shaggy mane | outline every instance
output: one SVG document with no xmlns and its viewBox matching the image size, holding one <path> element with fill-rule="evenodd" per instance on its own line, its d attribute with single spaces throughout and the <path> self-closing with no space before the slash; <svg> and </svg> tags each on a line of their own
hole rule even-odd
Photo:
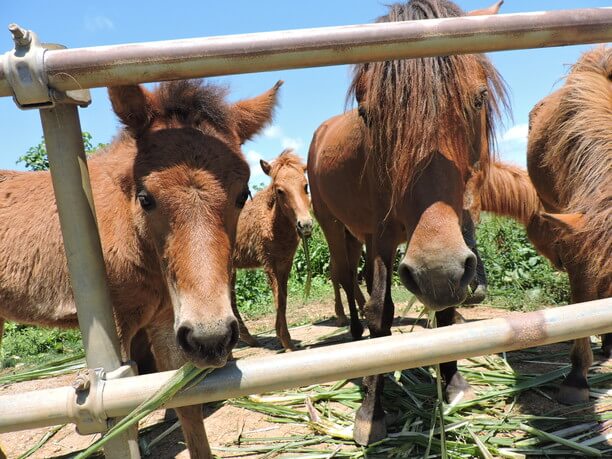
<svg viewBox="0 0 612 459">
<path fill-rule="evenodd" d="M 499 162 L 492 162 L 487 175 L 480 190 L 481 209 L 487 211 L 514 218 L 526 226 L 534 215 L 543 210 L 542 204 L 526 170 L 515 166 Z"/>
<path fill-rule="evenodd" d="M 504 82 L 488 59 L 484 55 L 470 54 L 396 60 L 355 65 L 353 72 L 353 78 L 347 98 L 355 97 L 359 103 L 363 102 L 367 117 L 368 135 L 372 153 L 367 159 L 375 161 L 380 177 L 391 182 L 392 203 L 409 188 L 415 175 L 426 166 L 434 151 L 439 148 L 441 126 L 453 133 L 443 141 L 456 143 L 457 147 L 452 149 L 456 157 L 451 158 L 463 172 L 467 172 L 474 160 L 470 161 L 470 154 L 465 147 L 466 143 L 462 133 L 471 132 L 473 123 L 466 108 L 471 106 L 474 75 L 481 72 L 485 75 L 489 96 L 483 108 L 487 114 L 487 133 L 490 144 L 489 151 L 483 151 L 480 160 L 481 167 L 486 169 L 493 146 L 496 121 L 500 119 L 502 107 L 509 110 Z M 464 12 L 448 0 L 413 0 L 405 4 L 396 3 L 390 6 L 388 14 L 378 18 L 377 22 L 391 22 L 464 16 Z"/>
<path fill-rule="evenodd" d="M 604 273 L 612 273 L 612 48 L 603 45 L 586 52 L 570 70 L 564 85 L 560 90 L 560 104 L 550 120 L 550 131 L 556 133 L 543 157 L 543 162 L 554 171 L 557 191 L 565 206 L 563 213 L 584 213 L 584 227 L 569 237 L 581 242 L 572 244 L 578 248 L 576 256 L 591 266 L 594 277 L 599 277 Z"/>
</svg>

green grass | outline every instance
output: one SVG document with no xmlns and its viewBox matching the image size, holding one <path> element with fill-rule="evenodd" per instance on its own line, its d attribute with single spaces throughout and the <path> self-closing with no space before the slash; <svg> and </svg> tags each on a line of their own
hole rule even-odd
<svg viewBox="0 0 612 459">
<path fill-rule="evenodd" d="M 77 354 L 82 351 L 82 343 L 79 330 L 65 330 L 54 328 L 45 328 L 23 325 L 7 322 L 5 328 L 0 351 L 0 368 L 19 366 L 23 365 L 27 366 L 43 364 L 59 357 Z"/>
</svg>

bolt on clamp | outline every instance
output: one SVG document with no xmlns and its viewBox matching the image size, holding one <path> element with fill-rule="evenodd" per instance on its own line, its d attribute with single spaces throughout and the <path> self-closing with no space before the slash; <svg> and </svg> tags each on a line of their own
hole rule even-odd
<svg viewBox="0 0 612 459">
<path fill-rule="evenodd" d="M 90 91 L 85 89 L 61 92 L 49 87 L 44 64 L 44 55 L 47 50 L 63 49 L 65 46 L 54 44 L 41 44 L 37 35 L 33 32 L 23 28 L 16 24 L 10 24 L 8 28 L 13 35 L 14 49 L 4 54 L 4 73 L 13 93 L 13 99 L 20 109 L 35 109 L 52 108 L 56 103 L 70 103 L 85 107 L 91 103 Z"/>
<path fill-rule="evenodd" d="M 101 432 L 106 432 L 109 428 L 108 423 L 109 419 L 104 409 L 103 402 L 103 394 L 106 381 L 123 377 L 133 376 L 136 374 L 135 369 L 135 364 L 131 361 L 115 370 L 107 373 L 102 368 L 90 369 L 83 369 L 78 372 L 72 386 L 75 390 L 68 404 L 69 414 L 76 424 L 76 429 L 79 434 L 83 435 Z"/>
</svg>

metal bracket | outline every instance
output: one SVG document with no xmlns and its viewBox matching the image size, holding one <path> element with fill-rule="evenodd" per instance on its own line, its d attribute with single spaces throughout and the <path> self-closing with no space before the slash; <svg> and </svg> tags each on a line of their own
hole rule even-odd
<svg viewBox="0 0 612 459">
<path fill-rule="evenodd" d="M 111 372 L 107 373 L 101 368 L 91 369 L 84 369 L 78 372 L 75 380 L 73 381 L 72 386 L 75 390 L 73 401 L 69 405 L 70 416 L 74 421 L 76 425 L 76 429 L 79 434 L 83 435 L 107 431 L 109 427 L 108 423 L 109 419 L 104 411 L 103 400 L 103 394 L 106 381 L 123 377 L 134 376 L 136 375 L 134 362 L 130 362 L 122 366 Z"/>
<path fill-rule="evenodd" d="M 9 24 L 9 30 L 12 34 L 15 47 L 4 55 L 4 73 L 13 93 L 13 99 L 20 109 L 31 109 L 52 108 L 56 103 L 70 103 L 85 107 L 91 103 L 90 93 L 87 89 L 68 91 L 61 93 L 48 86 L 48 80 L 44 65 L 44 55 L 47 50 L 66 48 L 62 45 L 50 44 L 41 44 L 37 35 L 33 32 L 23 28 L 16 24 Z"/>
</svg>

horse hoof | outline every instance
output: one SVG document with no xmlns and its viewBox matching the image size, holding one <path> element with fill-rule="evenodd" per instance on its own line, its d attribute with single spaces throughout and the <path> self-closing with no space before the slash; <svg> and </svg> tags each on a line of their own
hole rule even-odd
<svg viewBox="0 0 612 459">
<path fill-rule="evenodd" d="M 261 345 L 257 339 L 250 335 L 244 335 L 246 336 L 240 335 L 240 340 L 250 347 L 260 347 Z"/>
<path fill-rule="evenodd" d="M 361 410 L 358 410 L 356 416 L 353 434 L 354 441 L 361 446 L 366 446 L 375 442 L 382 440 L 387 437 L 387 432 L 385 419 L 384 415 L 379 418 L 370 419 L 361 415 Z"/>
<path fill-rule="evenodd" d="M 451 379 L 451 380 L 447 385 L 445 389 L 445 395 L 448 403 L 453 403 L 461 401 L 467 401 L 475 399 L 476 395 L 469 383 L 465 380 L 461 374 L 457 372 Z"/>
<path fill-rule="evenodd" d="M 487 291 L 486 286 L 480 284 L 470 295 L 469 293 L 467 297 L 462 304 L 477 304 L 482 302 L 485 300 Z"/>
<path fill-rule="evenodd" d="M 466 321 L 464 317 L 457 311 L 455 309 L 453 317 L 453 323 L 456 324 L 461 324 L 466 323 Z"/>
<path fill-rule="evenodd" d="M 588 387 L 580 387 L 582 388 L 562 384 L 559 389 L 559 391 L 556 398 L 558 402 L 567 405 L 573 405 L 588 402 L 589 400 L 589 391 Z"/>
<path fill-rule="evenodd" d="M 296 347 L 294 344 L 290 343 L 288 344 L 282 344 L 282 346 L 285 352 L 292 352 L 298 349 Z"/>
<path fill-rule="evenodd" d="M 343 327 L 348 325 L 349 323 L 349 321 L 347 317 L 345 316 L 340 316 L 336 318 L 336 326 L 339 327 Z"/>
<path fill-rule="evenodd" d="M 363 326 L 360 321 L 356 321 L 356 323 L 351 323 L 350 330 L 353 340 L 359 340 L 362 338 L 364 330 Z"/>
</svg>

